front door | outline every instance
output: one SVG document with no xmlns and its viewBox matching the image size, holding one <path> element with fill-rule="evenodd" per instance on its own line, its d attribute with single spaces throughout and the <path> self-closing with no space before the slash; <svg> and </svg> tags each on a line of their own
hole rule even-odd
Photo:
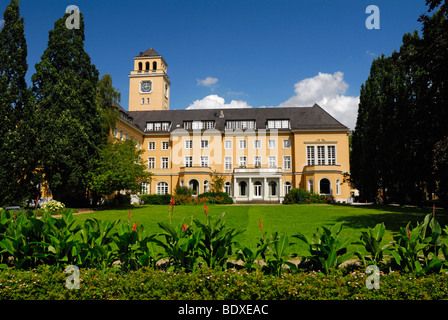
<svg viewBox="0 0 448 320">
<path fill-rule="evenodd" d="M 254 197 L 262 197 L 262 183 L 258 181 L 257 180 L 254 184 Z"/>
</svg>

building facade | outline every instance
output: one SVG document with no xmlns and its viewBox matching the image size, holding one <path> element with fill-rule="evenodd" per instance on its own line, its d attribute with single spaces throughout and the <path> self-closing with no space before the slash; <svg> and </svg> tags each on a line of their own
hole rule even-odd
<svg viewBox="0 0 448 320">
<path fill-rule="evenodd" d="M 137 147 L 144 150 L 143 157 L 149 171 L 154 174 L 152 183 L 142 186 L 142 193 L 155 194 L 174 193 L 176 186 L 186 186 L 192 189 L 195 195 L 211 190 L 212 175 L 217 174 L 225 178 L 224 190 L 237 202 L 266 201 L 279 202 L 292 187 L 301 188 L 330 197 L 337 201 L 346 202 L 350 196 L 350 185 L 344 179 L 349 170 L 349 129 L 316 104 L 306 108 L 269 108 L 169 110 L 170 83 L 165 60 L 153 50 L 149 49 L 134 58 L 134 70 L 130 72 L 129 111 L 120 108 L 120 114 L 113 136 L 118 139 L 134 139 Z"/>
</svg>

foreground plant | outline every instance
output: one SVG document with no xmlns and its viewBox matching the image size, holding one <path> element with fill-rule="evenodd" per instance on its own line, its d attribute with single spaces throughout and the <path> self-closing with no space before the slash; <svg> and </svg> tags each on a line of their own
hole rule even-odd
<svg viewBox="0 0 448 320">
<path fill-rule="evenodd" d="M 347 248 L 351 244 L 351 240 L 340 236 L 340 233 L 342 229 L 343 222 L 339 222 L 329 229 L 325 227 L 319 227 L 310 239 L 301 233 L 293 236 L 304 242 L 310 255 L 304 258 L 310 260 L 315 268 L 322 271 L 326 274 L 329 274 L 333 269 L 338 268 L 341 264 L 349 259 L 353 254 L 347 252 Z"/>
<path fill-rule="evenodd" d="M 364 265 L 371 264 L 378 265 L 382 262 L 385 251 L 391 247 L 392 243 L 389 243 L 381 247 L 381 243 L 386 231 L 384 223 L 380 223 L 382 224 L 377 224 L 374 228 L 370 228 L 366 231 L 361 231 L 361 236 L 359 242 L 355 243 L 363 246 L 368 253 L 371 255 L 367 257 L 360 252 L 359 251 L 355 252 L 356 256 L 362 261 Z"/>
</svg>

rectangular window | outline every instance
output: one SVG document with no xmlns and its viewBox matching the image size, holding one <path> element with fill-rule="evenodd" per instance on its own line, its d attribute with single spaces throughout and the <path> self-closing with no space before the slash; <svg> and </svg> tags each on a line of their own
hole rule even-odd
<svg viewBox="0 0 448 320">
<path fill-rule="evenodd" d="M 276 156 L 269 156 L 269 168 L 276 168 L 277 166 L 276 160 Z"/>
<path fill-rule="evenodd" d="M 267 128 L 270 129 L 290 129 L 289 120 L 268 120 L 267 123 Z"/>
<path fill-rule="evenodd" d="M 262 157 L 260 156 L 254 156 L 254 166 L 257 167 L 261 167 L 262 165 Z"/>
<path fill-rule="evenodd" d="M 290 139 L 287 139 L 283 140 L 283 148 L 288 149 L 292 148 L 291 147 L 291 141 Z"/>
<path fill-rule="evenodd" d="M 193 140 L 185 140 L 185 149 L 193 149 Z"/>
<path fill-rule="evenodd" d="M 163 157 L 161 158 L 162 162 L 162 169 L 168 169 L 169 167 L 169 158 L 167 157 Z"/>
<path fill-rule="evenodd" d="M 315 165 L 315 147 L 313 146 L 307 146 L 307 164 L 308 166 Z"/>
<path fill-rule="evenodd" d="M 148 150 L 155 150 L 155 142 L 151 141 L 149 142 L 148 143 Z"/>
<path fill-rule="evenodd" d="M 331 165 L 335 165 L 336 163 L 336 157 L 335 146 L 328 146 L 327 148 L 328 160 L 328 164 Z"/>
<path fill-rule="evenodd" d="M 325 146 L 317 146 L 317 164 L 320 165 L 325 165 Z"/>
<path fill-rule="evenodd" d="M 268 148 L 271 149 L 275 149 L 276 147 L 276 141 L 271 139 L 269 140 L 268 141 Z"/>
<path fill-rule="evenodd" d="M 201 149 L 208 149 L 209 145 L 209 141 L 207 140 L 201 140 Z"/>
<path fill-rule="evenodd" d="M 207 156 L 201 156 L 201 167 L 208 167 L 209 165 L 209 157 Z"/>
<path fill-rule="evenodd" d="M 184 122 L 184 129 L 188 130 L 191 129 L 192 129 L 192 123 L 191 121 L 188 121 Z"/>
<path fill-rule="evenodd" d="M 162 125 L 162 130 L 164 131 L 168 131 L 170 126 L 170 123 L 168 122 L 163 122 Z"/>
<path fill-rule="evenodd" d="M 162 144 L 162 150 L 168 150 L 169 148 L 169 142 L 165 141 L 163 141 Z"/>
<path fill-rule="evenodd" d="M 193 165 L 193 156 L 185 156 L 184 161 L 185 168 L 186 167 L 192 167 Z"/>
<path fill-rule="evenodd" d="M 147 123 L 147 125 L 146 130 L 149 131 L 153 131 L 154 129 L 154 124 L 152 123 Z"/>
<path fill-rule="evenodd" d="M 226 156 L 225 158 L 224 156 L 225 170 L 232 170 L 232 157 L 228 156 Z"/>
<path fill-rule="evenodd" d="M 155 124 L 154 122 L 154 131 L 160 131 L 161 129 L 161 124 L 160 122 L 156 122 Z"/>
<path fill-rule="evenodd" d="M 118 138 L 118 128 L 115 128 L 114 133 L 114 137 L 117 138 Z"/>
<path fill-rule="evenodd" d="M 283 159 L 283 164 L 284 170 L 291 170 L 291 156 L 284 156 Z"/>
<path fill-rule="evenodd" d="M 254 149 L 261 149 L 261 140 L 254 140 Z"/>
<path fill-rule="evenodd" d="M 247 141 L 245 140 L 239 140 L 239 149 L 246 149 L 247 147 Z"/>
<path fill-rule="evenodd" d="M 240 156 L 239 159 L 239 166 L 242 167 L 246 167 L 247 165 L 247 157 L 245 156 Z"/>
<path fill-rule="evenodd" d="M 148 160 L 148 169 L 154 169 L 155 167 L 155 157 L 148 157 L 147 162 Z"/>
<path fill-rule="evenodd" d="M 232 149 L 232 140 L 225 140 L 225 149 L 230 150 L 228 149 Z"/>
</svg>

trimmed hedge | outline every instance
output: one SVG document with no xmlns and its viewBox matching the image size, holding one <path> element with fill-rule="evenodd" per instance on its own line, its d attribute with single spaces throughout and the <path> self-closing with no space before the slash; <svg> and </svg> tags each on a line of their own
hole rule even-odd
<svg viewBox="0 0 448 320">
<path fill-rule="evenodd" d="M 165 194 L 161 195 L 157 194 L 153 194 L 149 195 L 140 195 L 140 200 L 144 202 L 144 204 L 149 205 L 169 205 L 170 203 L 170 201 L 173 196 L 170 194 Z"/>
<path fill-rule="evenodd" d="M 104 300 L 109 299 L 132 300 L 300 300 L 432 300 L 448 299 L 448 274 L 431 275 L 416 279 L 412 274 L 389 273 L 380 275 L 380 289 L 367 289 L 365 283 L 369 275 L 362 271 L 340 271 L 331 275 L 313 272 L 290 274 L 286 274 L 281 277 L 265 276 L 260 273 L 249 273 L 243 270 L 229 269 L 223 271 L 200 268 L 195 273 L 169 272 L 144 268 L 126 273 L 110 268 L 105 270 L 89 269 L 80 269 L 81 284 L 79 289 L 68 290 L 64 285 L 68 275 L 61 269 L 43 266 L 32 270 L 21 270 L 9 269 L 0 271 L 0 299 L 49 300 Z"/>
</svg>

